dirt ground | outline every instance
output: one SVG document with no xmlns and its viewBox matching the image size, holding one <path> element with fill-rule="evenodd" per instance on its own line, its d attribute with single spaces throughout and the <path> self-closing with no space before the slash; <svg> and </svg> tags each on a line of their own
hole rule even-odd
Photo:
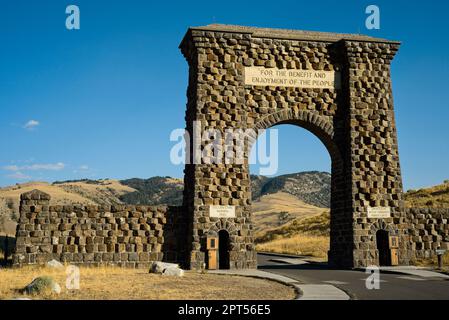
<svg viewBox="0 0 449 320">
<path fill-rule="evenodd" d="M 276 282 L 246 277 L 209 274 L 203 274 L 192 271 L 186 272 L 184 277 L 172 277 L 153 274 L 149 274 L 147 270 L 129 269 L 109 267 L 92 268 L 80 267 L 80 290 L 66 290 L 66 269 L 57 269 L 28 266 L 20 269 L 0 269 L 0 299 L 11 299 L 28 297 L 34 299 L 79 300 L 192 300 L 196 299 L 205 300 L 287 300 L 296 298 L 294 289 Z M 37 276 L 51 276 L 62 288 L 61 294 L 57 295 L 48 293 L 35 296 L 25 296 L 17 291 L 23 288 Z"/>
</svg>

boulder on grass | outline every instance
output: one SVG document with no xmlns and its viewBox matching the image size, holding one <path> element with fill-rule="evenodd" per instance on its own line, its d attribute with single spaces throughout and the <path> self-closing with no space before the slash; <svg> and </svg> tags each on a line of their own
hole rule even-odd
<svg viewBox="0 0 449 320">
<path fill-rule="evenodd" d="M 162 274 L 165 269 L 171 267 L 179 268 L 179 266 L 178 264 L 162 262 L 158 261 L 154 261 L 150 266 L 150 271 L 148 272 L 153 273 Z"/>
<path fill-rule="evenodd" d="M 161 262 L 160 261 L 156 261 L 151 264 L 149 272 L 159 274 L 171 276 L 181 276 L 181 278 L 184 274 L 184 271 L 180 268 L 178 264 Z"/>
<path fill-rule="evenodd" d="M 31 283 L 26 286 L 23 290 L 24 293 L 33 295 L 40 294 L 47 292 L 55 293 L 56 294 L 60 294 L 61 292 L 61 288 L 58 283 L 55 282 L 52 278 L 47 276 L 42 276 L 44 277 L 38 277 L 34 279 Z"/>
<path fill-rule="evenodd" d="M 64 266 L 62 263 L 58 261 L 53 259 L 53 260 L 47 262 L 47 267 L 60 269 L 61 268 L 65 267 Z"/>
<path fill-rule="evenodd" d="M 164 269 L 162 273 L 162 275 L 167 276 L 172 276 L 183 277 L 184 275 L 184 270 L 183 270 L 178 267 L 169 267 L 165 269 Z"/>
</svg>

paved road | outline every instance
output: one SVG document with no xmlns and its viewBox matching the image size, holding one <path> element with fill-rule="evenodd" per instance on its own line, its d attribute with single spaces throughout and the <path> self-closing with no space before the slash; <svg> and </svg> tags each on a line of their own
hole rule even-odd
<svg viewBox="0 0 449 320">
<path fill-rule="evenodd" d="M 258 258 L 259 269 L 286 276 L 308 284 L 330 284 L 335 286 L 349 294 L 352 299 L 369 300 L 449 300 L 449 280 L 445 280 L 440 278 L 427 278 L 409 275 L 386 273 L 381 273 L 380 278 L 380 290 L 368 290 L 365 285 L 365 281 L 368 275 L 364 271 L 346 270 L 334 270 L 329 268 L 324 264 L 307 264 L 295 265 L 272 261 L 275 257 L 259 253 Z"/>
</svg>

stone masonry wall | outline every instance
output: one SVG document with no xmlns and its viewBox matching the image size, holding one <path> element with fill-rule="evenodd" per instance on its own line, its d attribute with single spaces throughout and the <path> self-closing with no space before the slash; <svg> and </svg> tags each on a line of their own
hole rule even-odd
<svg viewBox="0 0 449 320">
<path fill-rule="evenodd" d="M 127 205 L 103 206 L 60 205 L 50 206 L 50 195 L 35 190 L 21 195 L 20 217 L 16 236 L 17 240 L 15 253 L 13 257 L 13 265 L 18 266 L 26 264 L 43 264 L 53 259 L 63 262 L 98 266 L 107 264 L 128 267 L 147 267 L 150 261 L 159 261 L 182 262 L 184 258 L 182 244 L 177 234 L 186 228 L 182 221 L 181 207 L 153 206 L 131 206 Z"/>
<path fill-rule="evenodd" d="M 434 257 L 436 249 L 442 249 L 449 250 L 449 226 L 448 222 L 449 218 L 449 209 L 427 208 L 407 208 L 406 213 L 406 222 L 409 238 L 409 245 L 413 254 L 414 258 L 425 258 Z"/>
</svg>

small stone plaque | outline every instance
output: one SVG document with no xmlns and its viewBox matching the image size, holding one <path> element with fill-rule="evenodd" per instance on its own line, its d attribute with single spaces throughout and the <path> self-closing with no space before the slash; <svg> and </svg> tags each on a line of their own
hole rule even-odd
<svg viewBox="0 0 449 320">
<path fill-rule="evenodd" d="M 217 205 L 212 205 L 211 207 L 210 205 L 209 215 L 210 217 L 221 218 L 232 218 L 236 217 L 235 210 L 235 206 Z"/>
<path fill-rule="evenodd" d="M 245 67 L 245 85 L 264 86 L 294 87 L 299 88 L 337 89 L 340 89 L 341 85 L 340 77 L 340 73 L 335 71 L 302 70 L 300 69 L 283 69 L 259 67 Z"/>
<path fill-rule="evenodd" d="M 368 218 L 378 219 L 389 218 L 391 217 L 391 208 L 389 207 L 368 207 L 367 210 Z"/>
</svg>

